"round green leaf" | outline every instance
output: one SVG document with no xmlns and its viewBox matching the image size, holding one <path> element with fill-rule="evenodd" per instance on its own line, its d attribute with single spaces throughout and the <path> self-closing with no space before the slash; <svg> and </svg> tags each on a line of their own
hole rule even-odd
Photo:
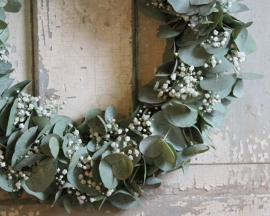
<svg viewBox="0 0 270 216">
<path fill-rule="evenodd" d="M 161 103 L 165 101 L 165 99 L 162 99 L 158 98 L 158 92 L 154 90 L 154 87 L 152 85 L 148 84 L 140 88 L 138 96 L 139 101 L 143 103 L 152 104 L 157 104 Z"/>
<path fill-rule="evenodd" d="M 154 158 L 162 154 L 163 150 L 162 140 L 160 136 L 161 135 L 153 135 L 155 136 L 150 136 L 144 139 L 140 142 L 139 148 L 142 154 L 147 157 L 152 158 Z"/>
<path fill-rule="evenodd" d="M 242 73 L 237 74 L 237 77 L 241 79 L 245 79 L 250 80 L 263 78 L 265 76 L 261 74 L 249 73 L 244 73 L 240 72 Z"/>
<path fill-rule="evenodd" d="M 235 81 L 235 80 L 232 75 L 225 75 L 215 78 L 206 78 L 201 81 L 200 82 L 200 87 L 205 90 L 214 91 L 219 91 L 224 90 L 228 88 L 232 87 Z"/>
<path fill-rule="evenodd" d="M 244 95 L 244 88 L 243 81 L 240 79 L 238 79 L 235 84 L 233 88 L 233 95 L 238 98 L 242 98 Z"/>
<path fill-rule="evenodd" d="M 105 112 L 105 120 L 108 121 L 114 118 L 116 114 L 116 110 L 114 106 L 113 105 L 109 105 L 111 106 L 108 106 Z"/>
<path fill-rule="evenodd" d="M 19 12 L 22 6 L 21 2 L 18 0 L 8 0 L 8 2 L 5 6 L 4 8 L 6 12 L 15 12 L 13 13 Z"/>
<path fill-rule="evenodd" d="M 186 148 L 183 152 L 184 155 L 189 156 L 193 156 L 197 154 L 203 153 L 209 150 L 209 146 L 204 144 L 194 144 L 196 145 L 192 145 Z"/>
<path fill-rule="evenodd" d="M 179 127 L 189 127 L 195 124 L 197 119 L 198 114 L 197 110 L 194 109 L 184 104 L 175 104 L 173 105 L 171 104 L 164 109 L 163 108 L 163 113 L 166 119 L 174 125 L 174 126 Z"/>
<path fill-rule="evenodd" d="M 57 158 L 59 152 L 60 146 L 60 144 L 57 138 L 53 136 L 54 137 L 51 137 L 49 141 L 49 145 L 51 153 L 54 158 Z"/>
<path fill-rule="evenodd" d="M 139 199 L 135 196 L 132 195 L 125 190 L 117 190 L 119 191 L 115 191 L 108 199 L 112 204 L 118 208 L 123 209 L 130 209 L 136 207 L 139 203 Z"/>
<path fill-rule="evenodd" d="M 57 160 L 53 158 L 47 158 L 43 160 L 42 160 L 38 165 L 34 167 L 32 172 L 28 180 L 25 181 L 25 182 L 27 186 L 31 191 L 38 192 L 42 192 L 46 190 L 53 181 L 54 179 L 57 167 Z"/>
<path fill-rule="evenodd" d="M 133 170 L 133 164 L 132 162 L 127 155 L 119 153 L 115 153 L 108 155 L 103 159 L 107 162 L 112 166 L 112 170 L 115 177 L 119 180 L 124 180 L 130 176 L 132 174 Z"/>
<path fill-rule="evenodd" d="M 99 171 L 101 179 L 105 187 L 109 189 L 113 189 L 117 187 L 118 183 L 118 179 L 115 178 L 113 174 L 112 168 L 110 164 L 104 160 L 101 160 L 99 166 Z"/>
<path fill-rule="evenodd" d="M 174 153 L 168 145 L 163 141 L 162 140 L 163 151 L 161 155 L 162 158 L 166 161 L 170 163 L 175 163 L 176 158 L 175 157 Z"/>
<path fill-rule="evenodd" d="M 199 67 L 204 65 L 210 59 L 212 55 L 206 52 L 204 48 L 199 45 L 193 45 L 189 46 L 181 47 L 178 52 L 179 54 L 180 59 L 189 65 L 191 65 L 195 67 Z"/>
</svg>

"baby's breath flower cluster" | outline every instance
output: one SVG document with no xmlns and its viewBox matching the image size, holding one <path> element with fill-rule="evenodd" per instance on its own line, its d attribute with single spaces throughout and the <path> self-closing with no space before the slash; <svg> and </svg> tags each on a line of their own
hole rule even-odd
<svg viewBox="0 0 270 216">
<path fill-rule="evenodd" d="M 13 192 L 19 191 L 20 190 L 22 186 L 21 185 L 21 180 L 28 180 L 30 175 L 31 175 L 31 172 L 29 171 L 18 171 L 14 170 L 12 166 L 8 166 L 7 171 L 6 171 L 8 179 L 13 181 L 15 186 L 15 189 L 14 187 Z"/>
<path fill-rule="evenodd" d="M 219 47 L 224 46 L 226 43 L 230 34 L 228 31 L 224 31 L 220 32 L 218 30 L 214 30 L 212 35 L 209 40 L 208 38 L 205 42 L 201 43 L 201 46 L 204 46 L 204 43 L 211 44 L 213 48 L 214 46 L 215 48 Z"/>
<path fill-rule="evenodd" d="M 68 148 L 67 152 L 66 152 L 69 158 L 71 158 L 74 153 L 82 146 L 82 141 L 79 137 L 79 131 L 75 129 L 73 132 L 73 138 L 68 141 Z M 72 126 L 71 124 L 70 126 Z"/>
<path fill-rule="evenodd" d="M 4 151 L 0 149 L 0 167 L 6 167 L 6 163 L 4 159 L 5 159 L 4 155 Z"/>
<path fill-rule="evenodd" d="M 41 116 L 45 117 L 52 118 L 61 110 L 65 108 L 66 101 L 65 103 L 65 101 L 61 104 L 58 103 L 59 101 L 52 98 L 51 97 L 49 101 L 44 107 L 42 106 L 38 106 L 36 110 L 38 115 Z"/>
<path fill-rule="evenodd" d="M 21 129 L 24 128 L 24 124 L 26 120 L 31 114 L 34 109 L 37 105 L 37 101 L 38 102 L 40 98 L 39 97 L 35 97 L 29 94 L 22 92 L 17 91 L 18 95 L 18 103 L 17 108 L 18 112 L 17 113 L 17 117 L 15 118 L 14 125 Z"/>
<path fill-rule="evenodd" d="M 96 143 L 96 150 L 98 150 L 101 146 L 107 142 L 112 139 L 114 140 L 116 138 L 120 135 L 124 134 L 124 133 L 128 132 L 128 129 L 123 130 L 123 129 L 119 127 L 120 126 L 116 123 L 116 119 L 109 119 L 108 121 L 107 119 L 107 124 L 105 125 L 107 133 L 104 135 L 102 135 L 96 132 L 91 129 L 90 130 L 90 138 L 95 139 Z"/>
<path fill-rule="evenodd" d="M 67 169 L 60 170 L 62 169 L 58 168 L 57 169 L 57 173 L 55 175 L 56 184 L 60 190 L 61 189 L 62 189 L 64 184 L 66 183 L 67 179 L 67 173 L 68 173 Z"/>
<path fill-rule="evenodd" d="M 246 58 L 246 56 L 245 52 L 240 52 L 236 49 L 234 44 L 232 44 L 232 48 L 228 54 L 226 56 L 227 59 L 234 64 L 235 67 L 239 72 L 240 68 L 240 63 L 241 63 L 245 62 Z"/>
<path fill-rule="evenodd" d="M 146 113 L 144 112 L 146 108 L 146 106 L 144 106 L 143 109 L 140 109 L 139 112 L 136 117 L 133 118 L 133 123 L 130 124 L 129 127 L 130 130 L 140 132 L 143 137 L 144 138 L 145 138 L 152 134 L 153 130 L 155 130 L 151 126 L 152 122 L 151 124 L 150 118 L 152 113 L 149 111 Z"/>
<path fill-rule="evenodd" d="M 5 62 L 10 62 L 9 57 L 9 51 L 7 47 L 3 45 L 0 45 L 0 61 Z"/>
<path fill-rule="evenodd" d="M 179 70 L 175 73 L 172 74 L 161 87 L 162 88 L 157 89 L 159 98 L 166 99 L 168 96 L 173 97 L 180 98 L 183 100 L 185 100 L 189 98 L 193 98 L 199 96 L 201 93 L 198 87 L 200 81 L 203 80 L 202 71 L 200 70 L 196 71 L 194 67 L 195 66 L 189 66 L 182 62 L 178 68 Z"/>
<path fill-rule="evenodd" d="M 213 95 L 211 91 L 209 91 L 204 94 L 204 99 L 202 101 L 202 107 L 201 105 L 198 109 L 204 113 L 211 113 L 213 110 L 213 106 L 216 105 L 216 104 L 221 102 L 221 101 L 218 94 Z"/>
<path fill-rule="evenodd" d="M 213 68 L 222 63 L 222 60 L 219 59 L 219 60 L 214 56 L 212 56 L 210 60 L 206 63 L 204 64 L 204 68 Z"/>
</svg>

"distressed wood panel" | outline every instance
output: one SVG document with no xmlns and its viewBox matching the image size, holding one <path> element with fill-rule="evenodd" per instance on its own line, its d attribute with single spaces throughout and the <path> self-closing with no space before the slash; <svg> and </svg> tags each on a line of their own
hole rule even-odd
<svg viewBox="0 0 270 216">
<path fill-rule="evenodd" d="M 266 23 L 269 19 L 266 13 L 262 13 L 262 9 L 269 8 L 269 3 L 265 0 L 258 2 L 246 0 L 246 4 L 251 7 L 251 11 L 240 15 L 247 21 L 254 20 L 256 25 L 251 27 L 250 31 L 258 43 L 258 52 L 250 56 L 242 71 L 265 73 L 264 80 L 250 81 L 246 82 L 246 97 L 230 105 L 225 126 L 220 130 L 213 133 L 213 139 L 217 146 L 217 150 L 209 152 L 197 158 L 190 167 L 188 174 L 184 176 L 180 170 L 171 173 L 163 178 L 167 181 L 160 188 L 144 191 L 147 199 L 141 198 L 141 205 L 130 211 L 121 211 L 107 205 L 99 212 L 93 211 L 87 212 L 77 207 L 73 211 L 73 215 L 118 215 L 125 216 L 130 215 L 135 216 L 154 215 L 191 216 L 195 215 L 232 216 L 268 216 L 270 211 L 270 199 L 269 192 L 270 188 L 269 141 L 269 90 L 267 86 L 268 75 L 266 71 L 270 63 L 265 53 L 269 53 L 270 46 L 268 42 L 270 30 L 259 23 Z M 81 78 L 87 77 L 83 70 L 91 73 L 88 67 L 95 65 L 91 59 L 96 52 L 90 52 L 88 61 L 84 59 L 84 51 L 80 50 L 81 45 L 85 45 L 85 41 L 91 41 L 96 32 L 102 33 L 101 27 L 93 27 L 96 31 L 86 30 L 81 27 L 83 17 L 97 17 L 96 13 L 84 12 L 85 8 L 92 6 L 89 2 L 97 4 L 97 0 L 93 1 L 80 0 L 72 1 L 44 1 L 38 0 L 39 27 L 43 21 L 44 33 L 39 29 L 39 53 L 45 53 L 43 58 L 40 54 L 39 75 L 44 74 L 48 82 L 45 86 L 40 86 L 40 90 L 44 89 L 44 94 L 48 96 L 54 94 L 71 103 L 71 107 L 66 107 L 71 113 L 65 113 L 71 116 L 75 113 L 80 113 L 74 118 L 80 118 L 83 114 L 84 104 L 79 104 L 83 88 L 72 85 L 68 92 L 76 93 L 76 98 L 69 98 L 61 86 L 63 82 L 58 80 L 62 79 L 67 82 L 80 84 L 84 81 L 78 81 L 78 72 Z M 139 68 L 140 85 L 147 83 L 153 76 L 154 67 L 161 63 L 161 56 L 163 52 L 163 48 L 158 49 L 159 45 L 164 46 L 164 41 L 156 39 L 154 30 L 158 27 L 158 22 L 146 18 L 139 15 Z M 28 196 L 17 202 L 13 202 L 8 199 L 5 193 L 0 193 L 0 215 L 69 215 L 62 209 L 38 204 L 36 200 Z M 114 1 L 116 4 L 99 3 L 104 7 L 116 9 L 98 20 L 93 25 L 101 23 L 113 13 L 122 9 L 116 6 L 120 1 Z M 71 34 L 69 26 L 64 30 L 65 23 L 72 26 L 77 23 L 78 33 Z M 71 35 L 81 36 L 80 44 L 73 47 Z M 105 45 L 109 44 L 110 40 L 105 36 L 98 39 L 100 43 Z M 131 48 L 129 34 L 128 41 L 128 60 L 131 65 Z M 101 68 L 111 64 L 109 58 L 105 58 Z M 131 68 L 129 64 L 128 80 L 122 80 L 126 85 L 131 78 Z M 103 79 L 106 74 L 105 70 L 95 78 Z M 125 111 L 121 111 L 122 114 L 128 113 L 130 105 L 128 105 Z M 131 34 L 130 24 L 125 33 Z M 58 64 L 64 56 L 68 60 Z M 110 56 L 114 55 L 105 48 L 103 52 L 110 52 Z M 116 89 L 117 83 L 110 89 Z M 68 11 L 73 15 L 63 14 Z M 92 87 L 89 76 L 85 82 L 89 81 Z M 100 102 L 99 107 L 106 106 Z M 127 13 L 128 7 L 122 10 Z M 18 54 L 14 53 L 14 61 Z M 129 22 L 126 15 L 126 25 Z M 114 56 L 120 55 L 120 50 Z M 65 75 L 71 78 L 65 80 Z M 127 5 L 131 1 L 124 1 Z M 131 90 L 125 92 L 130 95 Z M 132 89 L 129 83 L 127 88 Z M 102 94 L 97 94 L 100 99 Z M 96 102 L 93 98 L 92 105 Z M 47 44 L 44 46 L 44 38 Z M 22 54 L 20 58 L 26 58 Z M 115 39 L 120 38 L 119 34 Z M 71 65 L 66 64 L 71 61 Z M 118 61 L 122 61 L 120 57 Z"/>
<path fill-rule="evenodd" d="M 270 135 L 270 121 L 268 113 L 270 108 L 269 97 L 269 89 L 267 80 L 270 80 L 270 76 L 267 70 L 270 66 L 269 58 L 264 54 L 270 52 L 270 46 L 269 41 L 270 28 L 265 28 L 265 24 L 269 19 L 268 13 L 262 13 L 262 8 L 270 9 L 270 6 L 266 0 L 259 1 L 246 0 L 245 4 L 250 7 L 250 11 L 237 14 L 235 16 L 246 22 L 254 21 L 254 24 L 249 29 L 250 34 L 254 37 L 257 42 L 257 52 L 247 56 L 247 60 L 243 65 L 241 70 L 244 72 L 251 72 L 265 74 L 265 79 L 250 81 L 245 81 L 245 97 L 233 102 L 229 107 L 224 126 L 220 129 L 213 131 L 212 136 L 213 141 L 216 145 L 216 150 L 212 150 L 204 154 L 197 157 L 194 161 L 196 163 L 251 163 L 262 162 L 270 163 L 270 156 L 269 143 Z M 157 39 L 156 36 L 158 26 L 163 23 L 150 19 L 139 13 L 139 60 L 140 84 L 144 84 L 154 77 L 153 71 L 155 67 L 162 63 L 162 55 L 165 44 L 165 40 Z"/>
<path fill-rule="evenodd" d="M 141 205 L 136 208 L 131 210 L 127 213 L 126 211 L 117 210 L 113 208 L 106 208 L 98 212 L 93 210 L 87 211 L 83 211 L 79 208 L 74 208 L 71 215 L 77 215 L 84 216 L 88 215 L 95 216 L 109 216 L 113 215 L 122 216 L 165 216 L 163 215 L 177 216 L 220 216 L 269 216 L 270 198 L 268 194 L 264 197 L 256 195 L 244 195 L 240 194 L 233 197 L 229 195 L 223 194 L 219 196 L 198 196 L 197 199 L 193 196 L 187 195 L 183 197 L 178 197 L 173 196 L 150 198 L 144 201 Z M 31 203 L 32 204 L 24 205 L 16 204 L 12 206 L 4 204 L 0 211 L 1 216 L 13 216 L 17 215 L 28 216 L 51 215 L 64 216 L 70 215 L 60 208 L 56 208 L 52 209 L 51 206 Z"/>
<path fill-rule="evenodd" d="M 114 104 L 120 114 L 126 116 L 130 113 L 131 105 L 132 54 L 132 44 L 131 40 L 132 30 L 131 20 L 132 16 L 131 11 L 131 1 L 121 0 L 111 0 L 107 1 L 91 0 L 75 0 L 77 1 L 59 0 L 52 1 L 44 0 L 38 0 L 36 5 L 37 9 L 38 47 L 38 72 L 37 77 L 39 85 L 39 94 L 47 99 L 53 96 L 67 101 L 67 105 L 63 113 L 74 119 L 81 119 L 90 108 L 96 108 L 105 109 L 109 104 Z"/>
</svg>

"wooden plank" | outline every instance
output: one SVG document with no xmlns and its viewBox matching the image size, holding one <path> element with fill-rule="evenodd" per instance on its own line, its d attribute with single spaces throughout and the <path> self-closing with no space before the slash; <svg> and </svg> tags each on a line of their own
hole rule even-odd
<svg viewBox="0 0 270 216">
<path fill-rule="evenodd" d="M 121 0 L 116 0 L 103 1 L 93 0 L 69 1 L 65 0 L 45 1 L 36 1 L 37 13 L 37 27 L 38 35 L 37 39 L 38 51 L 37 78 L 39 87 L 38 91 L 41 96 L 48 99 L 53 96 L 67 102 L 66 109 L 61 113 L 76 119 L 81 119 L 88 110 L 92 108 L 97 108 L 104 109 L 111 104 L 115 105 L 120 116 L 128 116 L 132 105 L 131 100 L 132 58 L 132 44 L 131 40 L 132 30 L 131 20 L 132 16 L 131 9 L 131 1 Z"/>
<path fill-rule="evenodd" d="M 181 170 L 175 171 L 168 174 L 163 178 L 167 181 L 162 186 L 156 189 L 145 189 L 144 195 L 141 199 L 141 205 L 131 211 L 121 212 L 121 215 L 135 215 L 143 211 L 147 215 L 161 215 L 168 211 L 172 213 L 171 215 L 177 215 L 179 211 L 183 214 L 200 215 L 215 215 L 216 211 L 220 211 L 220 215 L 255 215 L 254 212 L 265 212 L 270 211 L 269 199 L 270 181 L 270 164 L 264 164 L 258 165 L 254 164 L 240 165 L 192 165 L 187 175 L 183 175 Z M 65 214 L 63 209 L 53 208 L 43 205 L 38 206 L 37 201 L 29 196 L 15 202 L 17 208 L 21 206 L 22 212 L 37 209 L 37 211 L 42 209 L 39 214 L 52 213 L 52 215 Z M 104 215 L 108 213 L 120 215 L 119 211 L 107 203 L 100 212 L 96 212 L 90 211 L 95 215 Z M 1 200 L 1 210 L 10 211 L 13 207 L 9 206 L 10 199 L 5 198 L 5 200 Z M 78 212 L 82 215 L 86 214 L 86 211 L 75 207 L 74 211 Z M 155 209 L 154 206 L 158 206 L 159 210 Z"/>
<path fill-rule="evenodd" d="M 122 216 L 162 216 L 166 215 L 175 216 L 205 216 L 203 215 L 213 216 L 268 216 L 270 209 L 270 196 L 267 194 L 259 196 L 257 195 L 245 195 L 241 194 L 234 196 L 223 194 L 217 197 L 209 196 L 192 196 L 186 195 L 182 197 L 176 196 L 171 196 L 151 198 L 148 199 L 139 206 L 134 209 L 127 211 L 123 211 L 113 208 L 108 205 L 104 206 L 105 208 L 98 211 L 92 209 L 89 211 L 83 210 L 78 207 L 74 208 L 71 215 L 75 215 L 86 216 L 86 215 L 97 216 L 113 215 Z M 46 215 L 50 215 L 65 216 L 70 215 L 62 208 L 52 208 L 48 205 L 36 204 L 33 203 L 29 205 L 18 204 L 1 206 L 0 212 L 0 216 L 19 215 L 33 216 Z"/>
</svg>

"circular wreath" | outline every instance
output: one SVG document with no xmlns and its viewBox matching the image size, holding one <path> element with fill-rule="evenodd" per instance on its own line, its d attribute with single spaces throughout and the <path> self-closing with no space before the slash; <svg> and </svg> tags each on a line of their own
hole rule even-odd
<svg viewBox="0 0 270 216">
<path fill-rule="evenodd" d="M 192 157 L 207 150 L 214 145 L 208 135 L 209 128 L 222 126 L 227 106 L 233 100 L 243 96 L 243 79 L 261 78 L 261 75 L 240 72 L 240 64 L 246 60 L 246 54 L 255 51 L 255 44 L 247 29 L 252 23 L 244 23 L 231 15 L 236 12 L 245 11 L 249 9 L 237 0 L 138 0 L 138 9 L 146 15 L 166 22 L 159 27 L 157 37 L 168 39 L 164 54 L 164 63 L 157 68 L 155 78 L 139 90 L 138 98 L 141 103 L 132 116 L 123 120 L 115 120 L 116 111 L 113 105 L 104 110 L 94 109 L 88 111 L 82 123 L 78 126 L 68 117 L 56 113 L 64 106 L 51 99 L 45 108 L 38 105 L 39 98 L 23 92 L 31 81 L 26 80 L 11 87 L 13 80 L 9 78 L 12 66 L 8 59 L 8 33 L 5 12 L 18 12 L 22 4 L 17 0 L 0 1 L 0 30 L 1 49 L 0 54 L 0 140 L 0 187 L 6 191 L 14 198 L 20 197 L 24 191 L 49 204 L 63 206 L 69 213 L 74 202 L 88 209 L 92 204 L 99 209 L 106 199 L 120 209 L 128 209 L 136 206 L 139 201 L 138 196 L 142 194 L 143 188 L 148 186 L 153 187 L 159 186 L 163 180 L 157 176 L 181 168 L 186 171 Z"/>
</svg>

